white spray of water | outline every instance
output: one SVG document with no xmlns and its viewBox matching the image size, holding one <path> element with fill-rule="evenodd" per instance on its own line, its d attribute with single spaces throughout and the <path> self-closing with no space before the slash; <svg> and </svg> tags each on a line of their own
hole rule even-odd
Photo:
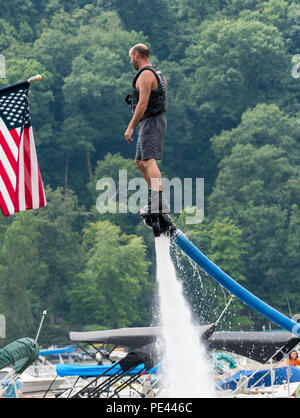
<svg viewBox="0 0 300 418">
<path fill-rule="evenodd" d="M 160 308 L 160 314 L 162 330 L 162 336 L 164 348 L 164 386 L 161 396 L 182 398 L 189 397 L 199 398 L 208 397 L 215 397 L 214 383 L 212 375 L 209 361 L 202 343 L 201 343 L 197 329 L 193 325 L 191 313 L 188 305 L 183 295 L 183 291 L 181 283 L 177 280 L 176 273 L 170 254 L 170 239 L 163 235 L 155 239 L 157 263 L 157 278 L 159 286 Z"/>
</svg>

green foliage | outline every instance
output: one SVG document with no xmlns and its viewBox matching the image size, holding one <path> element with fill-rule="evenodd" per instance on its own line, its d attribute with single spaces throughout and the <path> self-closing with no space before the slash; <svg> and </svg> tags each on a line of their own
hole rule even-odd
<svg viewBox="0 0 300 418">
<path fill-rule="evenodd" d="M 0 251 L 0 301 L 4 299 L 4 306 L 1 305 L 1 311 L 7 316 L 8 336 L 18 338 L 27 334 L 33 335 L 34 329 L 37 325 L 43 310 L 47 310 L 50 323 L 47 328 L 52 330 L 71 316 L 68 304 L 68 294 L 73 282 L 73 278 L 81 268 L 82 258 L 82 250 L 80 244 L 79 226 L 84 213 L 78 206 L 75 195 L 69 191 L 64 197 L 61 190 L 53 191 L 47 187 L 46 192 L 48 202 L 47 207 L 36 211 L 18 214 L 5 232 Z"/>
<path fill-rule="evenodd" d="M 133 160 L 122 157 L 120 153 L 113 154 L 108 153 L 103 160 L 99 160 L 93 174 L 92 181 L 87 185 L 90 192 L 91 202 L 90 209 L 94 216 L 95 220 L 109 220 L 115 224 L 120 226 L 124 232 L 129 234 L 135 231 L 138 224 L 140 224 L 140 220 L 138 216 L 129 212 L 127 205 L 124 209 L 120 208 L 119 195 L 120 188 L 123 187 L 130 186 L 130 181 L 136 178 L 140 178 L 140 173 Z M 104 190 L 98 191 L 97 188 L 97 182 L 102 179 L 113 179 L 116 189 L 114 213 L 99 213 L 97 207 L 97 199 Z M 127 203 L 129 202 L 129 198 L 135 191 L 127 190 Z"/>
<path fill-rule="evenodd" d="M 220 160 L 230 155 L 234 146 L 238 144 L 245 145 L 250 144 L 257 148 L 269 145 L 283 149 L 289 157 L 295 164 L 299 162 L 299 145 L 297 139 L 299 133 L 299 125 L 297 117 L 290 117 L 273 104 L 269 105 L 263 104 L 259 104 L 254 109 L 246 111 L 242 116 L 241 122 L 236 128 L 229 131 L 223 131 L 221 135 L 215 136 L 211 139 L 213 150 Z"/>
<path fill-rule="evenodd" d="M 39 257 L 38 245 L 41 235 L 38 229 L 38 219 L 31 214 L 21 214 L 16 217 L 14 222 L 8 227 L 3 238 L 0 253 L 0 290 L 1 312 L 6 315 L 7 329 L 7 339 L 12 340 L 17 339 L 27 335 L 32 335 L 34 322 L 32 306 L 40 305 L 39 292 L 43 289 L 48 278 L 48 271 L 47 266 Z"/>
<path fill-rule="evenodd" d="M 228 217 L 220 221 L 215 221 L 205 218 L 201 224 L 191 225 L 186 226 L 185 221 L 187 213 L 183 210 L 176 223 L 185 233 L 194 245 L 198 248 L 211 260 L 235 280 L 243 283 L 246 279 L 247 270 L 243 259 L 246 253 L 242 238 L 242 232 Z M 177 254 L 178 274 L 182 277 L 187 296 L 195 313 L 202 322 L 211 322 L 216 321 L 227 303 L 230 296 L 226 290 L 222 288 L 202 270 L 195 265 L 193 267 L 188 260 L 184 259 Z M 241 327 L 250 325 L 252 321 L 246 318 L 247 310 L 238 300 L 234 299 L 225 317 L 223 318 L 222 325 L 233 327 L 237 326 Z"/>
<path fill-rule="evenodd" d="M 44 338 L 49 343 L 66 340 L 70 327 L 149 325 L 155 272 L 155 255 L 152 233 L 132 214 L 99 214 L 95 208 L 97 196 L 96 183 L 102 177 L 112 177 L 118 185 L 119 170 L 128 170 L 128 179 L 141 176 L 134 163 L 135 143 L 128 145 L 122 136 L 131 116 L 124 97 L 128 94 L 134 74 L 129 62 L 128 49 L 138 42 L 148 43 L 151 50 L 151 61 L 161 69 L 168 81 L 168 126 L 161 169 L 166 177 L 205 177 L 206 220 L 203 224 L 189 228 L 187 232 L 197 245 L 229 274 L 259 296 L 287 313 L 287 299 L 294 313 L 300 312 L 298 246 L 300 230 L 299 144 L 300 84 L 291 75 L 293 55 L 299 54 L 300 4 L 298 0 L 184 0 L 164 1 L 130 0 L 72 0 L 14 0 L 1 3 L 0 32 L 0 53 L 6 57 L 6 79 L 0 79 L 0 87 L 22 81 L 40 72 L 44 79 L 30 88 L 29 101 L 39 162 L 49 204 L 45 209 L 0 219 L 0 312 L 7 313 L 8 339 L 34 333 L 43 310 L 48 309 Z M 207 321 L 215 320 L 229 296 L 185 260 L 183 280 L 196 316 Z M 253 319 L 245 307 L 235 301 L 222 325 L 247 328 Z M 254 327 L 259 329 L 264 319 L 255 317 Z M 184 227 L 184 212 L 177 222 Z"/>
<path fill-rule="evenodd" d="M 296 119 L 288 117 L 275 106 L 261 105 L 244 115 L 241 125 L 229 132 L 224 132 L 212 140 L 221 160 L 219 166 L 219 173 L 215 187 L 209 199 L 209 208 L 211 215 L 218 219 L 230 218 L 243 230 L 242 239 L 246 246 L 246 253 L 245 262 L 250 267 L 247 274 L 250 288 L 264 296 L 270 302 L 281 302 L 279 308 L 286 309 L 286 301 L 277 295 L 293 295 L 296 289 L 294 280 L 284 280 L 292 265 L 296 268 L 291 245 L 295 238 L 296 224 L 295 216 L 299 202 L 298 184 L 299 180 L 298 168 L 299 164 L 298 124 Z"/>
<path fill-rule="evenodd" d="M 278 96 L 284 88 L 288 73 L 288 57 L 281 34 L 275 27 L 256 21 L 246 21 L 242 19 L 225 19 L 205 23 L 196 42 L 187 49 L 186 67 L 190 74 L 189 82 L 192 101 L 197 107 L 197 114 L 201 121 L 201 128 L 210 136 L 215 132 L 222 129 L 229 129 L 237 125 L 243 112 L 248 108 L 254 107 L 258 103 L 278 100 Z"/>
<path fill-rule="evenodd" d="M 129 325 L 140 325 L 149 318 L 149 289 L 151 285 L 148 280 L 147 261 L 145 260 L 146 250 L 141 238 L 134 235 L 128 235 L 122 234 L 120 228 L 107 221 L 90 224 L 84 231 L 83 247 L 86 255 L 84 268 L 76 277 L 76 286 L 71 293 L 71 303 L 78 316 L 77 321 L 82 324 L 95 323 L 112 328 L 125 327 Z"/>
</svg>

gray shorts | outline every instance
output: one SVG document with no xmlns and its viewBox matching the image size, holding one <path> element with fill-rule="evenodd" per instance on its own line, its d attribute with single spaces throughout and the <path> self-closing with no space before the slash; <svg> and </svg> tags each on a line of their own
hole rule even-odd
<svg viewBox="0 0 300 418">
<path fill-rule="evenodd" d="M 154 159 L 158 160 L 162 159 L 164 140 L 167 124 L 164 114 L 157 114 L 157 115 L 141 120 L 139 124 L 136 153 L 135 160 L 141 160 Z"/>
</svg>

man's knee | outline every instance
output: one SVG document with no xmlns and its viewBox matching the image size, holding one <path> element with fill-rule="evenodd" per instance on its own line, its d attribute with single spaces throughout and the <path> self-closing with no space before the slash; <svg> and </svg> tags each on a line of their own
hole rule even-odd
<svg viewBox="0 0 300 418">
<path fill-rule="evenodd" d="M 147 169 L 151 164 L 151 160 L 135 160 L 136 165 L 141 169 Z"/>
<path fill-rule="evenodd" d="M 142 167 L 147 170 L 149 168 L 153 167 L 154 163 L 156 166 L 156 160 L 152 158 L 151 159 L 143 160 L 140 161 Z"/>
<path fill-rule="evenodd" d="M 135 164 L 136 164 L 138 168 L 142 169 L 143 167 L 143 161 L 141 160 L 135 160 Z"/>
</svg>

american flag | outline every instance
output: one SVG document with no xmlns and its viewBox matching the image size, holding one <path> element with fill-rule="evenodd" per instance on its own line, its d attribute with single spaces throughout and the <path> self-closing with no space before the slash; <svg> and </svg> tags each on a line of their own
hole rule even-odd
<svg viewBox="0 0 300 418">
<path fill-rule="evenodd" d="M 10 215 L 14 213 L 42 207 L 46 205 L 45 195 L 38 163 L 32 128 L 30 120 L 28 99 L 29 81 L 23 82 L 0 90 L 0 206 L 4 216 Z"/>
</svg>

